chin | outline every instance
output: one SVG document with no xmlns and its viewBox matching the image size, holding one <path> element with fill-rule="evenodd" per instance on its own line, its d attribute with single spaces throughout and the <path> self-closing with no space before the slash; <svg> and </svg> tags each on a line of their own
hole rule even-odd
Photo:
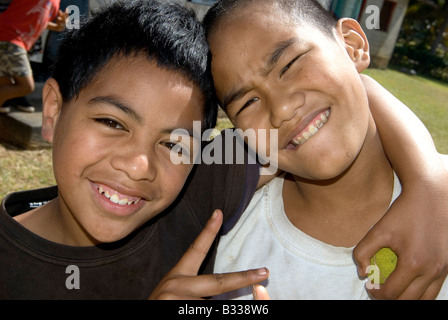
<svg viewBox="0 0 448 320">
<path fill-rule="evenodd" d="M 302 162 L 303 166 L 298 170 L 294 170 L 294 168 L 291 170 L 284 170 L 296 176 L 305 180 L 318 181 L 329 181 L 333 180 L 338 179 L 343 176 L 352 163 L 352 161 L 350 161 L 351 157 L 347 157 L 339 158 L 336 160 L 331 160 L 329 156 L 322 160 L 312 160 L 306 163 Z"/>
<path fill-rule="evenodd" d="M 104 227 L 99 230 L 92 230 L 89 234 L 94 243 L 98 244 L 105 243 L 112 243 L 121 240 L 126 237 L 134 231 L 136 229 L 130 228 L 120 227 L 114 226 L 116 227 Z"/>
</svg>

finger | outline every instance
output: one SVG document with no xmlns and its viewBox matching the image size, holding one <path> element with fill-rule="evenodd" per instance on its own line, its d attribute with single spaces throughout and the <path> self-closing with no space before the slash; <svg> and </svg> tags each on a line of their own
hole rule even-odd
<svg viewBox="0 0 448 320">
<path fill-rule="evenodd" d="M 215 210 L 213 214 L 202 231 L 193 243 L 182 257 L 174 268 L 170 272 L 170 273 L 186 275 L 197 275 L 199 269 L 218 233 L 222 224 L 223 218 L 221 210 Z"/>
<path fill-rule="evenodd" d="M 436 298 L 444 282 L 444 276 L 440 277 L 436 276 L 432 277 L 426 274 L 416 278 L 397 299 L 404 300 L 414 300 L 418 299 L 423 300 L 432 300 Z"/>
<path fill-rule="evenodd" d="M 424 295 L 426 300 L 435 298 L 443 285 L 443 282 L 446 276 L 446 271 L 442 265 L 432 264 L 433 268 L 428 270 L 427 265 L 420 263 L 411 252 L 394 250 L 397 254 L 398 258 L 397 267 L 389 276 L 384 286 L 381 287 L 382 290 L 372 291 L 372 296 L 379 299 L 403 299 L 408 300 L 413 299 L 421 299 Z"/>
<path fill-rule="evenodd" d="M 431 300 L 436 299 L 444 283 L 445 279 L 445 277 L 443 276 L 435 281 L 429 286 L 421 297 L 420 299 L 423 300 Z"/>
<path fill-rule="evenodd" d="M 369 231 L 359 243 L 355 247 L 353 252 L 353 256 L 357 265 L 359 277 L 365 277 L 371 259 L 379 250 L 385 247 L 391 247 L 390 239 L 391 239 L 389 232 L 385 232 L 385 228 L 380 229 L 381 219 L 376 226 L 372 227 Z"/>
<path fill-rule="evenodd" d="M 414 270 L 410 270 L 409 264 L 406 264 L 403 260 L 398 259 L 397 265 L 394 271 L 390 274 L 385 283 L 380 289 L 370 289 L 369 294 L 376 299 L 383 299 L 390 300 L 397 299 L 408 289 L 409 285 L 413 283 L 416 278 L 420 277 L 420 273 Z"/>
<path fill-rule="evenodd" d="M 430 283 L 428 281 L 425 277 L 417 277 L 397 298 L 399 300 L 419 300 L 427 289 Z"/>
<path fill-rule="evenodd" d="M 188 296 L 195 297 L 205 297 L 216 296 L 228 292 L 252 286 L 265 280 L 268 278 L 269 274 L 268 270 L 264 268 L 250 270 L 230 273 L 218 274 L 212 274 L 189 277 L 177 278 L 176 291 L 181 292 Z"/>
<path fill-rule="evenodd" d="M 253 287 L 253 294 L 254 300 L 270 300 L 270 297 L 265 287 L 259 284 L 255 284 Z"/>
</svg>

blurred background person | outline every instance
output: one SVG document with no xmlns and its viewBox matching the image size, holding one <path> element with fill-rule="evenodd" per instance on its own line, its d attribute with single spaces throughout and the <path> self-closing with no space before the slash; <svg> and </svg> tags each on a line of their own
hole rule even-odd
<svg viewBox="0 0 448 320">
<path fill-rule="evenodd" d="M 28 55 L 28 51 L 32 48 L 34 44 L 41 34 L 46 28 L 56 31 L 62 31 L 65 26 L 65 22 L 66 14 L 59 10 L 60 0 L 12 0 L 8 5 L 6 1 L 2 1 L 0 9 L 4 9 L 7 5 L 7 9 L 0 13 L 0 113 L 6 113 L 11 110 L 10 105 L 16 105 L 21 111 L 30 112 L 34 112 L 35 108 L 23 97 L 34 91 L 34 83 L 33 74 Z"/>
</svg>

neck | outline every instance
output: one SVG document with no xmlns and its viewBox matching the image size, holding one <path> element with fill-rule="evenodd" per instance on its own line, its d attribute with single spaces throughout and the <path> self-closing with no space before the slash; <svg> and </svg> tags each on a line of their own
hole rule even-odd
<svg viewBox="0 0 448 320">
<path fill-rule="evenodd" d="M 98 244 L 95 239 L 91 238 L 82 228 L 77 222 L 70 219 L 66 219 L 65 216 L 61 214 L 60 200 L 59 196 L 48 203 L 40 207 L 15 217 L 15 220 L 32 232 L 47 240 L 64 245 L 77 246 L 92 246 Z"/>
<path fill-rule="evenodd" d="M 361 150 L 356 159 L 344 173 L 333 179 L 324 181 L 313 181 L 290 175 L 285 178 L 283 193 L 286 214 L 291 222 L 297 227 L 311 236 L 322 241 L 336 246 L 351 247 L 357 244 L 374 224 L 382 217 L 389 207 L 393 190 L 393 171 L 383 149 L 375 125 L 370 131 Z"/>
</svg>

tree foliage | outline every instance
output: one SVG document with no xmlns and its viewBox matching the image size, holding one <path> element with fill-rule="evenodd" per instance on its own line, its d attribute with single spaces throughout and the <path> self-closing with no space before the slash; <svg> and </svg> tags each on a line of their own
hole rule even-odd
<svg viewBox="0 0 448 320">
<path fill-rule="evenodd" d="M 448 81 L 448 37 L 447 33 L 448 27 L 448 0 L 411 0 L 402 27 L 397 43 L 393 58 L 391 63 L 402 67 L 446 81 Z"/>
</svg>

